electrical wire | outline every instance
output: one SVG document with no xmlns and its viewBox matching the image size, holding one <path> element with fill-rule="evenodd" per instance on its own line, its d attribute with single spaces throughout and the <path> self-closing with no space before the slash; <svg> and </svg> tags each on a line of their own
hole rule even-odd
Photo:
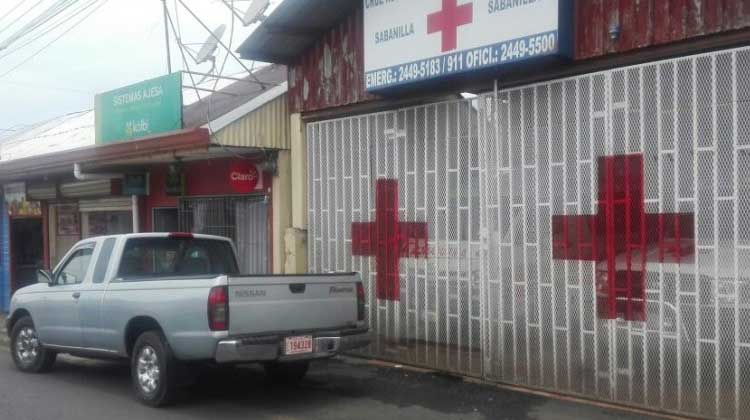
<svg viewBox="0 0 750 420">
<path fill-rule="evenodd" d="M 0 60 L 16 52 L 21 50 L 53 31 L 69 21 L 69 19 L 83 12 L 99 0 L 90 0 L 90 3 L 85 3 L 80 7 L 71 11 L 68 15 L 58 15 L 60 18 L 53 23 L 45 30 L 15 48 L 8 51 L 1 55 L 0 56 Z"/>
<path fill-rule="evenodd" d="M 32 33 L 37 29 L 41 27 L 54 18 L 74 5 L 79 0 L 58 0 L 57 2 L 50 6 L 41 13 L 29 21 L 14 33 L 0 43 L 0 50 L 4 50 L 18 40 Z"/>
<path fill-rule="evenodd" d="M 4 32 L 7 29 L 11 27 L 30 12 L 43 2 L 45 0 L 40 0 L 36 3 L 30 8 L 20 15 L 15 18 L 11 23 L 6 26 L 2 28 L 0 28 L 0 33 Z"/>
<path fill-rule="evenodd" d="M 94 95 L 93 92 L 76 89 L 54 86 L 43 84 L 38 84 L 20 81 L 10 80 L 0 80 L 0 83 L 36 89 L 49 90 L 55 90 L 76 93 L 89 96 Z"/>
<path fill-rule="evenodd" d="M 94 125 L 88 125 L 75 127 L 60 131 L 53 131 L 60 128 L 62 124 L 66 123 L 77 117 L 87 113 L 94 112 L 91 109 L 90 110 L 76 111 L 53 117 L 43 121 L 31 124 L 21 126 L 15 129 L 15 134 L 9 134 L 3 138 L 3 142 L 4 146 L 13 146 L 26 141 L 54 137 L 59 135 L 94 127 Z M 28 135 L 35 130 L 40 133 L 46 133 L 48 134 Z M 54 122 L 56 124 L 51 127 L 43 128 L 47 125 Z"/>
<path fill-rule="evenodd" d="M 1 58 L 21 49 L 42 37 L 70 20 L 71 18 L 76 16 L 90 7 L 92 3 L 94 3 L 98 0 L 89 0 L 76 8 L 69 7 L 61 11 L 47 21 L 50 25 L 43 25 L 36 28 L 41 33 L 34 34 L 35 31 L 31 31 L 26 35 L 33 35 L 30 40 L 28 40 L 22 44 L 8 51 L 0 57 Z M 69 13 L 63 13 L 69 10 Z"/>
<path fill-rule="evenodd" d="M 4 20 L 5 18 L 9 16 L 23 4 L 27 0 L 21 0 L 7 12 L 4 15 L 0 16 L 0 22 Z"/>
<path fill-rule="evenodd" d="M 34 53 L 10 69 L 1 74 L 0 73 L 0 78 L 6 77 L 6 76 L 19 68 L 23 65 L 31 60 L 41 53 L 61 38 L 79 25 L 109 1 L 110 0 L 97 0 L 102 1 L 79 20 L 75 22 L 75 23 Z"/>
<path fill-rule="evenodd" d="M 95 127 L 96 126 L 92 124 L 88 124 L 61 131 L 54 132 L 52 133 L 34 136 L 22 138 L 15 138 L 15 136 L 10 140 L 6 140 L 5 146 L 15 145 L 19 143 L 34 140 L 53 137 L 74 132 Z"/>
</svg>

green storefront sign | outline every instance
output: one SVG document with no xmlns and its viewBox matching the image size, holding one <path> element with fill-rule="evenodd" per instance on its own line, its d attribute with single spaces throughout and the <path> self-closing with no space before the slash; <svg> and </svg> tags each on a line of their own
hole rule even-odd
<svg viewBox="0 0 750 420">
<path fill-rule="evenodd" d="M 160 133 L 182 129 L 182 74 L 178 72 L 169 75 L 149 80 L 97 95 L 95 101 L 96 143 L 108 143 L 145 137 Z"/>
</svg>

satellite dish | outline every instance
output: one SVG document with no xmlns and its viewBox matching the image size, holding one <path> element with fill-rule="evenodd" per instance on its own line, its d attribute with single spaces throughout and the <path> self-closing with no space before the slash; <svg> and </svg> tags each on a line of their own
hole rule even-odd
<svg viewBox="0 0 750 420">
<path fill-rule="evenodd" d="M 265 18 L 264 13 L 268 8 L 270 4 L 270 0 L 253 0 L 243 17 L 242 20 L 244 26 L 249 26 L 256 22 L 263 21 Z"/>
<path fill-rule="evenodd" d="M 226 30 L 226 25 L 222 24 L 213 31 L 209 36 L 199 51 L 195 58 L 196 63 L 199 64 L 209 61 L 214 61 L 215 59 L 214 55 L 213 55 L 217 48 L 218 44 L 220 40 L 223 36 Z"/>
</svg>

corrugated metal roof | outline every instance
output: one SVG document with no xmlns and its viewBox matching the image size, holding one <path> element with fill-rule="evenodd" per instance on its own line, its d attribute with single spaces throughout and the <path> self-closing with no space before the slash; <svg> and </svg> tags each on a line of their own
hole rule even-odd
<svg viewBox="0 0 750 420">
<path fill-rule="evenodd" d="M 58 117 L 27 127 L 22 131 L 6 137 L 0 141 L 0 163 L 18 159 L 66 151 L 95 145 L 94 110 L 88 110 Z"/>
<path fill-rule="evenodd" d="M 238 50 L 242 58 L 289 65 L 294 63 L 300 54 L 310 47 L 333 26 L 343 19 L 353 10 L 361 5 L 361 1 L 357 0 L 284 0 L 274 11 L 243 43 Z"/>
<path fill-rule="evenodd" d="M 288 100 L 284 89 L 282 94 L 258 107 L 241 118 L 227 125 L 215 133 L 213 140 L 225 146 L 262 148 L 269 149 L 291 149 L 290 128 L 290 118 L 288 110 Z"/>
</svg>

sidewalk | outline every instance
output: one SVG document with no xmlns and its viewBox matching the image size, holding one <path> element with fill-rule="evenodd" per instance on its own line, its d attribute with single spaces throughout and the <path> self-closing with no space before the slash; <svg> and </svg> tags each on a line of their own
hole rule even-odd
<svg viewBox="0 0 750 420">
<path fill-rule="evenodd" d="M 8 347 L 9 345 L 9 339 L 6 332 L 5 323 L 6 316 L 5 314 L 0 312 L 0 347 Z"/>
</svg>

